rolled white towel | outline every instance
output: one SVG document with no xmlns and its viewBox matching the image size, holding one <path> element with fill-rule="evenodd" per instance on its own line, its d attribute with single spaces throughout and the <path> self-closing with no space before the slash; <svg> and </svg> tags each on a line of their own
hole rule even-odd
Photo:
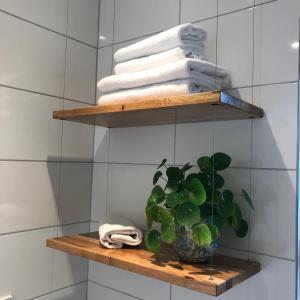
<svg viewBox="0 0 300 300">
<path fill-rule="evenodd" d="M 206 79 L 203 76 L 202 80 L 187 79 L 181 80 L 176 80 L 160 84 L 156 84 L 148 86 L 119 91 L 113 93 L 105 94 L 100 97 L 98 101 L 98 105 L 124 102 L 128 100 L 134 100 L 138 101 L 157 97 L 170 96 L 189 94 L 202 92 L 219 88 L 215 86 L 216 83 L 214 78 L 210 78 Z"/>
<path fill-rule="evenodd" d="M 124 244 L 131 246 L 137 246 L 141 244 L 143 239 L 143 234 L 134 224 L 129 221 L 125 219 L 108 218 L 103 220 L 101 225 L 99 227 L 99 232 L 100 242 L 104 247 L 112 249 L 117 249 L 122 248 Z"/>
<path fill-rule="evenodd" d="M 143 71 L 144 70 L 166 64 L 178 61 L 186 58 L 190 58 L 205 59 L 204 47 L 194 48 L 188 48 L 178 47 L 163 52 L 144 57 L 131 60 L 121 63 L 115 65 L 114 70 L 117 75 L 126 73 Z"/>
<path fill-rule="evenodd" d="M 125 89 L 134 88 L 160 83 L 181 79 L 200 79 L 206 77 L 213 77 L 221 87 L 226 87 L 229 83 L 229 74 L 225 69 L 207 61 L 188 58 L 171 63 L 142 71 L 117 75 L 114 75 L 104 78 L 98 82 L 97 86 L 102 94 L 109 93 Z"/>
<path fill-rule="evenodd" d="M 142 40 L 127 47 L 120 49 L 114 53 L 114 60 L 118 63 L 133 59 L 150 55 L 158 53 L 174 48 L 181 46 L 186 47 L 190 47 L 197 48 L 203 46 L 206 39 L 207 35 L 206 31 L 196 25 L 190 24 L 182 24 Z"/>
</svg>

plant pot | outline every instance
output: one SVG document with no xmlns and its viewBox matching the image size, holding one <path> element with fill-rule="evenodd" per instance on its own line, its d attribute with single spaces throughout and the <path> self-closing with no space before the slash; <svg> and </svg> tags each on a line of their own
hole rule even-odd
<svg viewBox="0 0 300 300">
<path fill-rule="evenodd" d="M 210 245 L 205 247 L 199 246 L 193 241 L 192 236 L 192 228 L 188 227 L 182 227 L 177 229 L 176 234 L 176 239 L 173 245 L 178 256 L 183 261 L 194 263 L 204 263 L 208 261 L 218 247 L 219 245 L 219 238 L 213 241 Z"/>
</svg>

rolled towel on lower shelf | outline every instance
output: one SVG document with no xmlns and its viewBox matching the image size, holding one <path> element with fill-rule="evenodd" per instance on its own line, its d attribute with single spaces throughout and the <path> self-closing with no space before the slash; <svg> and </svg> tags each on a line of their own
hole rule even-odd
<svg viewBox="0 0 300 300">
<path fill-rule="evenodd" d="M 99 232 L 100 242 L 104 247 L 112 249 L 118 249 L 122 248 L 124 244 L 131 246 L 137 246 L 141 244 L 143 239 L 143 235 L 140 229 L 139 229 L 132 223 L 128 219 L 114 218 L 106 218 L 100 223 L 102 223 L 99 227 Z"/>
</svg>

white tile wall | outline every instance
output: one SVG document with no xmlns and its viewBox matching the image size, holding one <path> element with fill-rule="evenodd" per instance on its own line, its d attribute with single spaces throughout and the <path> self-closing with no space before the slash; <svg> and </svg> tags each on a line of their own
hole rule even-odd
<svg viewBox="0 0 300 300">
<path fill-rule="evenodd" d="M 123 270 L 113 267 L 102 264 L 91 262 L 89 270 L 89 280 L 120 291 L 133 296 L 139 299 L 147 300 L 156 299 L 169 299 L 170 295 L 170 284 L 154 279 Z"/>
<path fill-rule="evenodd" d="M 230 0 L 222 1 L 222 0 L 218 2 L 218 12 L 219 14 L 223 14 L 246 8 L 251 7 L 254 5 L 254 0 Z"/>
<path fill-rule="evenodd" d="M 67 54 L 66 61 L 67 61 L 66 70 L 65 98 L 81 101 L 86 103 L 95 104 L 95 92 L 96 70 L 96 61 L 97 51 L 96 49 L 78 42 L 68 38 L 67 43 Z"/>
<path fill-rule="evenodd" d="M 79 222 L 89 221 L 90 217 L 91 190 L 92 184 L 92 163 L 62 163 L 61 176 L 61 180 L 59 206 L 59 220 L 60 224 L 67 224 Z"/>
<path fill-rule="evenodd" d="M 97 47 L 98 24 L 99 4 L 99 0 L 69 0 L 68 19 L 68 36 L 70 36 L 81 41 L 94 46 Z"/>
<path fill-rule="evenodd" d="M 61 146 L 61 138 L 62 122 L 57 120 L 53 120 L 52 115 L 52 111 L 62 109 L 62 101 L 57 98 L 45 96 L 39 94 L 27 92 L 9 88 L 0 87 L 0 126 L 2 130 L 0 132 L 0 139 L 3 144 L 0 148 L 0 159 L 7 159 L 40 160 L 58 160 L 60 156 Z"/>
<path fill-rule="evenodd" d="M 114 28 L 115 30 L 114 41 L 119 42 L 124 41 L 153 33 L 178 25 L 179 19 L 179 0 L 166 0 L 162 1 L 158 0 L 149 1 L 145 0 L 115 0 L 115 20 Z"/>
<path fill-rule="evenodd" d="M 64 121 L 63 124 L 62 152 L 62 159 L 65 161 L 91 161 L 93 157 L 94 131 L 94 126 L 66 121 Z M 64 109 L 72 109 L 78 107 L 83 107 L 87 105 L 66 100 L 64 102 Z"/>
<path fill-rule="evenodd" d="M 1 66 L 0 77 L 0 84 L 39 92 L 59 96 L 63 96 L 64 74 L 65 38 L 57 34 L 21 20 L 1 12 L 0 15 L 0 35 L 3 41 L 0 47 Z"/>
<path fill-rule="evenodd" d="M 60 168 L 58 163 L 7 161 L 0 161 L 0 233 L 6 233 L 37 228 L 53 226 L 57 224 L 58 197 L 59 183 L 59 174 Z"/>
<path fill-rule="evenodd" d="M 108 288 L 94 283 L 89 281 L 88 286 L 88 299 L 91 300 L 132 300 L 137 299 L 125 294 Z"/>
<path fill-rule="evenodd" d="M 25 1 L 21 0 L 0 0 L 0 10 L 8 12 L 19 17 L 48 28 L 58 32 L 62 34 L 66 34 L 67 22 L 67 18 L 66 18 L 68 6 L 68 0 L 29 0 Z"/>
<path fill-rule="evenodd" d="M 114 7 L 114 1 L 108 0 L 100 0 L 100 7 L 99 28 L 99 47 L 110 45 L 113 43 L 113 39 Z"/>
</svg>

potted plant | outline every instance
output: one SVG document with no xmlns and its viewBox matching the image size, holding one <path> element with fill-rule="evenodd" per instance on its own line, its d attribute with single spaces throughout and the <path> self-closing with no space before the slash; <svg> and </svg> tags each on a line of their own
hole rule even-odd
<svg viewBox="0 0 300 300">
<path fill-rule="evenodd" d="M 185 174 L 193 167 L 188 163 L 181 168 L 174 166 L 167 167 L 165 158 L 158 167 L 158 171 L 154 174 L 153 181 L 154 186 L 148 199 L 145 211 L 147 225 L 149 230 L 145 236 L 145 244 L 147 249 L 153 252 L 159 252 L 162 241 L 174 245 L 176 252 L 182 260 L 193 262 L 205 262 L 211 256 L 218 246 L 222 230 L 226 227 L 231 227 L 239 238 L 245 237 L 248 230 L 248 224 L 243 218 L 241 210 L 239 206 L 234 200 L 234 194 L 229 190 L 224 188 L 225 180 L 218 172 L 224 170 L 229 167 L 231 160 L 230 156 L 224 153 L 216 153 L 210 157 L 206 156 L 200 157 L 197 162 L 200 169 L 196 172 Z M 242 189 L 242 193 L 246 202 L 253 210 L 253 205 L 251 199 L 246 191 Z M 160 230 L 152 229 L 154 221 L 160 224 Z M 164 186 L 157 184 L 159 180 L 164 182 Z"/>
</svg>

